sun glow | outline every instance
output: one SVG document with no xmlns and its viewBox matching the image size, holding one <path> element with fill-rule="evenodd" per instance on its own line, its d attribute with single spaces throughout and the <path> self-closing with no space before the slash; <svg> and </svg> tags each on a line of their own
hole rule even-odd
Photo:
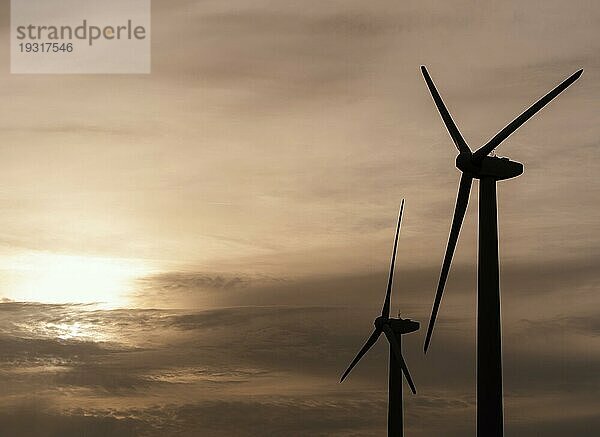
<svg viewBox="0 0 600 437">
<path fill-rule="evenodd" d="M 30 253 L 30 254 L 14 256 L 2 263 L 5 275 L 9 278 L 2 294 L 12 300 L 51 303 L 102 303 L 112 307 L 124 306 L 128 301 L 128 295 L 132 291 L 135 279 L 150 274 L 150 268 L 141 261 L 126 259 L 68 255 L 45 253 Z"/>
</svg>

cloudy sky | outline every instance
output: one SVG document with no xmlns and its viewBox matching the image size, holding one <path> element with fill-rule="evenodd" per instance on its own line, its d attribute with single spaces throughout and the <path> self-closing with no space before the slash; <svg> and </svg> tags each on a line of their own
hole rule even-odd
<svg viewBox="0 0 600 437">
<path fill-rule="evenodd" d="M 9 75 L 9 0 L 0 1 L 0 207 L 0 427 L 14 436 L 384 436 L 387 402 L 387 350 L 382 340 L 341 386 L 338 378 L 366 337 L 382 302 L 398 204 L 404 196 L 406 207 L 399 249 L 393 311 L 422 322 L 422 330 L 405 338 L 404 351 L 419 393 L 404 399 L 407 436 L 475 436 L 476 186 L 473 193 L 429 354 L 423 357 L 422 345 L 453 210 L 459 174 L 454 165 L 455 151 L 418 70 L 425 63 L 469 144 L 476 149 L 535 100 L 580 67 L 584 76 L 503 144 L 497 151 L 525 164 L 525 174 L 499 185 L 506 436 L 596 436 L 600 431 L 600 303 L 599 114 L 600 80 L 600 6 L 591 1 L 313 1 L 153 1 L 152 15 L 152 75 Z"/>
</svg>

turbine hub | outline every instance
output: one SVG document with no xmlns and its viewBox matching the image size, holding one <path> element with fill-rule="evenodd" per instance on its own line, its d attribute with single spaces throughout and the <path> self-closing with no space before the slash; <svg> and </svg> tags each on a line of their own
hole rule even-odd
<svg viewBox="0 0 600 437">
<path fill-rule="evenodd" d="M 380 316 L 376 318 L 374 322 L 375 328 L 378 330 L 382 330 L 383 326 L 387 323 L 388 323 L 390 319 L 386 317 L 382 316 Z"/>
<path fill-rule="evenodd" d="M 473 159 L 472 154 L 466 153 L 460 153 L 456 158 L 456 167 L 463 172 L 476 175 L 480 171 L 479 165 L 476 164 Z"/>
</svg>

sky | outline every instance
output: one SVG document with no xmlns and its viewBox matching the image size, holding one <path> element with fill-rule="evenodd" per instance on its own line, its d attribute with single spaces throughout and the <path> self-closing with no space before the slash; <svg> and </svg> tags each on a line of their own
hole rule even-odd
<svg viewBox="0 0 600 437">
<path fill-rule="evenodd" d="M 525 171 L 519 178 L 498 183 L 502 301 L 505 428 L 506 436 L 596 436 L 600 431 L 599 194 L 600 6 L 594 1 L 312 1 L 153 1 L 151 75 L 10 75 L 9 1 L 0 0 L 0 206 L 0 427 L 15 436 L 384 436 L 387 410 L 387 350 L 383 340 L 366 356 L 342 385 L 338 378 L 369 334 L 383 298 L 398 206 L 406 198 L 391 311 L 421 322 L 421 330 L 403 339 L 405 357 L 419 393 L 413 397 L 404 386 L 406 436 L 475 436 L 475 356 L 477 189 L 475 184 L 429 352 L 424 357 L 422 346 L 451 220 L 459 177 L 454 161 L 456 152 L 425 86 L 418 66 L 426 64 L 466 141 L 476 149 L 528 106 L 577 69 L 584 68 L 584 76 L 501 145 L 496 153 L 524 163 Z"/>
</svg>

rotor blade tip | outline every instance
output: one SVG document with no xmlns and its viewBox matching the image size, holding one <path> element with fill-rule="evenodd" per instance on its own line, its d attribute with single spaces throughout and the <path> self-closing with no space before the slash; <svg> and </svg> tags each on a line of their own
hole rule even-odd
<svg viewBox="0 0 600 437">
<path fill-rule="evenodd" d="M 580 69 L 575 73 L 576 77 L 577 78 L 578 78 L 583 74 L 584 70 L 582 67 L 581 69 Z"/>
</svg>

